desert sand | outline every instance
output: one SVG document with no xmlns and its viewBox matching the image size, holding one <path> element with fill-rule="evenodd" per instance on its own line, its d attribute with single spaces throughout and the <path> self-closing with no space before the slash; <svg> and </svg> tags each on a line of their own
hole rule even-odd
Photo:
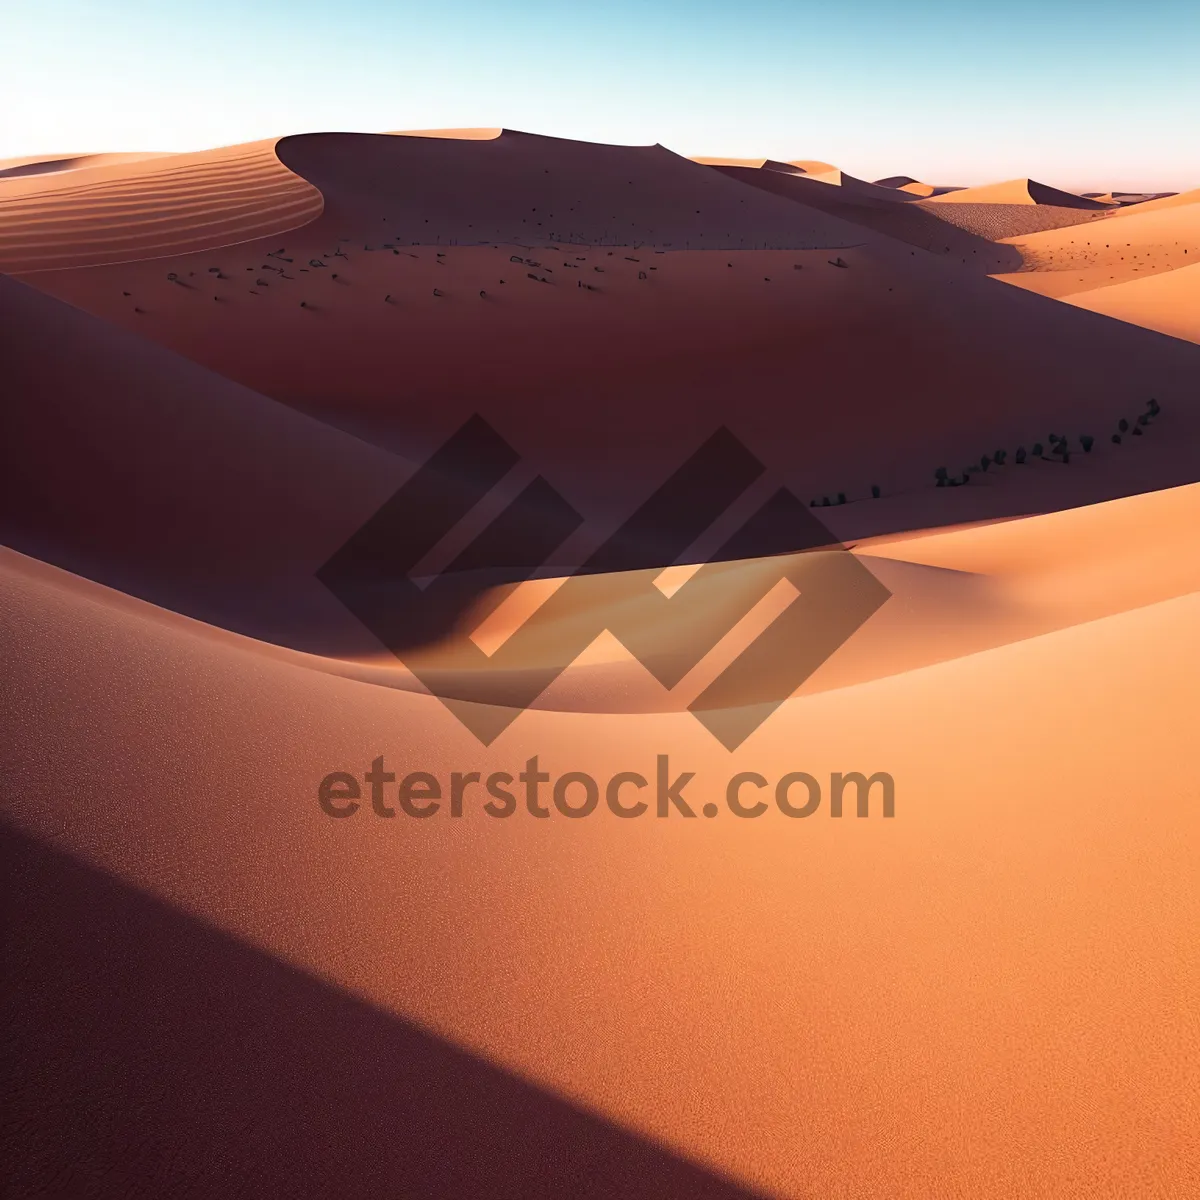
<svg viewBox="0 0 1200 1200">
<path fill-rule="evenodd" d="M 1200 262 L 1194 265 L 1085 291 L 1074 292 L 1065 297 L 1071 304 L 1180 338 L 1200 343 Z"/>
<path fill-rule="evenodd" d="M 0 176 L 0 270 L 7 273 L 128 261 L 226 244 L 287 230 L 312 220 L 322 210 L 319 190 L 286 169 L 276 155 L 274 139 L 206 152 L 147 156 L 107 155 L 71 159 L 74 168 Z"/>
<path fill-rule="evenodd" d="M 1157 201 L 1124 209 L 1099 225 L 1082 228 L 1057 229 L 1006 241 L 1017 249 L 1022 258 L 1022 271 L 1004 276 L 1007 281 L 1043 294 L 1061 297 L 1131 281 L 1193 265 L 1200 257 L 1200 196 L 1195 201 L 1173 205 Z"/>
<path fill-rule="evenodd" d="M 203 153 L 0 177 L 2 384 L 0 627 L 11 698 L 4 807 L 13 1093 L 9 1163 L 17 1194 L 594 1197 L 1185 1196 L 1199 1173 L 1200 903 L 1194 880 L 1200 833 L 1190 752 L 1200 700 L 1200 410 L 1189 204 L 1098 210 L 1048 191 L 948 203 L 842 175 L 823 163 L 686 159 L 660 146 L 608 147 L 486 129 L 396 135 L 312 134 Z M 453 628 L 491 613 L 500 670 L 463 671 L 453 686 L 499 710 L 543 662 L 502 649 L 539 603 L 548 645 L 577 624 L 619 625 L 628 570 L 557 580 L 719 426 L 727 426 L 766 467 L 730 512 L 783 486 L 819 507 L 828 542 L 778 542 L 712 565 L 705 605 L 643 624 L 641 657 L 605 632 L 486 748 L 323 585 L 316 572 L 474 412 L 520 452 L 517 484 L 539 473 L 583 518 L 536 579 L 512 589 L 489 562 L 465 574 Z M 708 732 L 653 675 L 724 613 L 748 611 L 768 580 L 854 559 L 888 593 L 876 612 L 733 752 Z M 470 796 L 461 817 L 330 819 L 316 800 L 328 772 L 363 773 L 380 754 L 395 773 L 516 772 L 535 754 L 548 772 L 694 772 L 686 796 L 718 819 L 490 818 Z M 732 774 L 857 771 L 894 776 L 896 816 L 737 819 L 724 805 Z M 1117 230 L 1156 269 L 1072 292 L 1010 283 L 1115 268 L 1086 238 Z M 1006 241 L 962 213 L 1030 211 L 1040 231 Z M 647 580 L 705 558 L 648 544 Z M 557 514 L 544 494 L 520 511 L 524 536 L 544 536 Z M 430 504 L 454 506 L 474 482 L 439 474 Z"/>
<path fill-rule="evenodd" d="M 1073 207 L 1091 210 L 1101 209 L 1112 206 L 1102 201 L 1091 199 L 1055 188 L 1031 179 L 1015 179 L 993 184 L 967 188 L 957 191 L 949 201 L 942 197 L 932 197 L 933 202 L 970 203 L 990 203 L 1010 205 L 1047 205 L 1057 207 Z"/>
</svg>

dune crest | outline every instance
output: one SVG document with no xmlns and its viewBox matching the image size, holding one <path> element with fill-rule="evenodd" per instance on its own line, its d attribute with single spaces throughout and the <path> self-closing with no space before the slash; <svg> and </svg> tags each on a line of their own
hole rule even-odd
<svg viewBox="0 0 1200 1200">
<path fill-rule="evenodd" d="M 492 140 L 502 135 L 505 131 L 499 127 L 464 127 L 456 128 L 390 131 L 389 136 L 425 137 L 452 140 Z"/>
<path fill-rule="evenodd" d="M 169 153 L 159 152 L 129 153 L 96 153 L 50 156 L 35 156 L 0 160 L 0 196 L 5 195 L 2 186 L 6 181 L 41 175 L 54 175 L 92 169 L 99 167 L 124 165 L 155 159 L 170 157 Z"/>
<path fill-rule="evenodd" d="M 275 139 L 209 151 L 126 160 L 51 174 L 36 174 L 0 183 L 0 271 L 15 273 L 124 262 L 223 246 L 289 230 L 313 220 L 324 208 L 319 190 L 286 168 L 277 157 Z"/>
<path fill-rule="evenodd" d="M 1014 205 L 1044 205 L 1092 210 L 1101 210 L 1114 206 L 1097 200 L 1093 200 L 1025 178 L 1021 178 L 981 186 L 964 188 L 947 195 L 930 197 L 930 203 L 992 203 Z"/>
</svg>

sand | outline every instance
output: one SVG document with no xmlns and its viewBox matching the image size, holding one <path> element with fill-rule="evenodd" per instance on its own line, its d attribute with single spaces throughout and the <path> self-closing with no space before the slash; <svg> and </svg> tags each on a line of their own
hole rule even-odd
<svg viewBox="0 0 1200 1200">
<path fill-rule="evenodd" d="M 129 163 L 123 156 L 98 156 L 108 161 L 75 169 L 0 179 L 0 271 L 11 273 L 147 259 L 192 250 L 212 248 L 281 232 L 311 220 L 321 212 L 321 195 L 313 186 L 286 169 L 275 154 L 275 139 L 211 151 L 139 158 Z"/>
<path fill-rule="evenodd" d="M 1176 204 L 1159 201 L 1124 209 L 1094 227 L 1049 231 L 1008 241 L 1022 256 L 1021 272 L 1003 275 L 1006 281 L 1048 295 L 1061 297 L 1172 271 L 1200 262 L 1200 202 Z"/>
<path fill-rule="evenodd" d="M 1043 184 L 1031 179 L 1016 179 L 963 189 L 954 193 L 951 203 L 986 203 L 1030 205 L 1047 205 L 1057 207 L 1073 207 L 1092 210 L 1098 210 L 1110 206 L 1101 201 L 1093 200 Z M 947 202 L 940 197 L 932 197 L 933 203 Z"/>
<path fill-rule="evenodd" d="M 1071 304 L 1179 338 L 1200 342 L 1200 260 L 1194 265 L 1090 290 L 1070 293 L 1066 298 Z"/>
<path fill-rule="evenodd" d="M 706 166 L 655 147 L 596 146 L 505 131 L 434 130 L 412 135 L 311 134 L 219 152 L 18 177 L 0 185 L 0 231 L 21 279 L 0 278 L 0 436 L 12 462 L 0 476 L 0 622 L 12 738 L 3 758 L 11 1055 L 10 1187 L 24 1194 L 659 1197 L 1184 1196 L 1199 1173 L 1200 907 L 1193 745 L 1200 646 L 1200 346 L 1153 322 L 1188 309 L 1192 264 L 1058 299 L 986 277 L 996 263 L 1052 276 L 1081 230 L 1037 234 L 1056 266 L 945 221 L 916 196 L 887 198 L 761 164 Z M 582 535 L 599 539 L 722 423 L 768 468 L 733 515 L 785 484 L 804 500 L 848 494 L 819 516 L 850 550 L 779 545 L 720 564 L 704 603 L 640 626 L 651 664 L 684 655 L 706 625 L 760 596 L 766 581 L 853 560 L 891 595 L 736 751 L 723 747 L 607 632 L 485 749 L 317 580 L 317 570 L 471 413 L 482 412 L 523 459 L 585 517 Z M 549 772 L 694 772 L 685 796 L 716 819 L 489 818 L 469 794 L 462 817 L 330 819 L 316 797 L 329 771 L 363 772 L 379 754 L 396 773 L 519 771 L 533 754 Z M 624 589 L 676 561 L 650 546 L 650 567 L 504 591 L 481 569 L 450 604 L 450 626 L 491 611 L 499 672 L 464 670 L 454 683 L 500 712 L 559 630 L 617 620 Z M 895 816 L 786 818 L 737 819 L 725 802 L 732 774 L 857 771 L 895 778 Z M 1155 201 L 1097 221 L 1162 258 L 1188 235 L 1189 208 Z M 512 653 L 498 640 L 537 602 L 556 623 Z M 1070 438 L 1070 461 L 1011 457 L 1054 432 Z M 1110 437 L 1155 397 L 1162 407 L 1137 436 Z M 933 469 L 979 467 L 966 486 L 936 488 Z M 430 503 L 452 503 L 471 479 L 445 473 Z M 555 518 L 546 499 L 522 511 L 526 535 Z"/>
</svg>

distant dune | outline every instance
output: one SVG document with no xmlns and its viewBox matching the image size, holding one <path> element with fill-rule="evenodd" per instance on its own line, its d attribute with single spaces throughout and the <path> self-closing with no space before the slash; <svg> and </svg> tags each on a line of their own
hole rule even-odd
<svg viewBox="0 0 1200 1200">
<path fill-rule="evenodd" d="M 787 173 L 810 174 L 819 174 L 838 170 L 834 165 L 817 160 L 795 160 L 783 161 L 761 158 L 739 158 L 695 156 L 690 160 L 703 165 L 716 166 L 734 166 L 760 168 L 783 171 Z"/>
<path fill-rule="evenodd" d="M 323 205 L 319 191 L 279 163 L 274 139 L 210 151 L 121 160 L 0 181 L 0 270 L 11 273 L 135 260 L 225 245 L 291 229 L 318 216 Z"/>
<path fill-rule="evenodd" d="M 895 176 L 874 181 L 877 186 L 892 188 L 901 191 L 923 198 L 927 198 L 935 194 L 939 190 L 930 185 L 908 176 Z"/>
<path fill-rule="evenodd" d="M 1193 265 L 1093 289 L 1069 293 L 1065 297 L 1071 304 L 1180 338 L 1200 343 L 1200 261 Z"/>
<path fill-rule="evenodd" d="M 1104 193 L 1083 193 L 1085 198 L 1092 199 L 1102 203 L 1111 203 L 1125 207 L 1142 204 L 1153 200 L 1169 198 L 1179 193 L 1168 192 L 1132 193 L 1126 192 L 1108 192 Z"/>
<path fill-rule="evenodd" d="M 1146 212 L 1196 204 L 1200 204 L 1200 188 L 1168 195 L 1145 201 L 1134 207 L 1122 210 L 1118 215 L 1123 217 L 1127 216 L 1140 215 Z"/>
<path fill-rule="evenodd" d="M 501 128 L 479 127 L 481 128 L 460 128 L 393 131 L 392 136 L 430 137 L 444 139 L 473 140 L 490 140 L 500 137 L 505 131 Z"/>
<path fill-rule="evenodd" d="M 962 189 L 953 193 L 952 199 L 946 200 L 942 197 L 932 197 L 930 202 L 975 203 L 993 203 L 1011 205 L 1029 205 L 1034 204 L 1097 210 L 1112 206 L 1027 179 L 1015 179 L 998 183 Z"/>
<path fill-rule="evenodd" d="M 0 185 L 9 180 L 38 175 L 50 175 L 92 169 L 97 167 L 126 165 L 169 156 L 161 153 L 135 153 L 64 155 L 50 157 L 38 156 L 0 160 Z M 0 196 L 5 195 L 4 191 L 0 189 Z"/>
</svg>

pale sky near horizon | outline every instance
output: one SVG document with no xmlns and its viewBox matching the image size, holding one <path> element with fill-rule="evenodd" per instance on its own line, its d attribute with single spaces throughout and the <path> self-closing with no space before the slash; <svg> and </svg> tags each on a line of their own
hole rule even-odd
<svg viewBox="0 0 1200 1200">
<path fill-rule="evenodd" d="M 1002 5 L 950 0 L 723 0 L 442 0 L 416 3 L 346 0 L 337 5 L 286 0 L 0 0 L 0 158 L 53 153 L 199 149 L 297 132 L 496 126 L 593 141 L 664 145 L 682 154 L 825 159 L 867 179 L 906 173 L 936 184 L 968 184 L 1026 175 L 1070 189 L 1182 189 L 1200 186 L 1200 0 L 1008 0 Z"/>
</svg>

